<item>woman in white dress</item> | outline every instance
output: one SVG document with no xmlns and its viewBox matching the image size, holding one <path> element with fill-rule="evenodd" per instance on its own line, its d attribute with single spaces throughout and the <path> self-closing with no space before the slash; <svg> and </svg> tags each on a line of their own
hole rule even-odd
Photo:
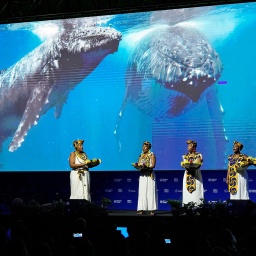
<svg viewBox="0 0 256 256">
<path fill-rule="evenodd" d="M 185 171 L 183 179 L 182 202 L 183 205 L 190 203 L 194 203 L 196 207 L 197 206 L 203 203 L 204 195 L 203 181 L 200 168 L 203 162 L 203 158 L 202 154 L 196 151 L 197 146 L 197 142 L 196 141 L 188 140 L 186 142 L 188 146 L 187 151 L 188 149 L 188 153 L 183 155 L 182 158 L 181 166 L 185 169 Z"/>
<path fill-rule="evenodd" d="M 248 177 L 247 168 L 251 165 L 255 164 L 255 159 L 246 155 L 241 153 L 241 151 L 243 148 L 243 144 L 239 142 L 235 141 L 233 144 L 233 151 L 234 153 L 229 156 L 228 161 L 228 169 L 226 181 L 230 195 L 230 199 L 241 200 L 249 200 L 249 194 Z"/>
<path fill-rule="evenodd" d="M 156 162 L 156 158 L 153 152 L 150 151 L 151 147 L 151 143 L 149 141 L 145 141 L 142 146 L 142 152 L 139 157 L 138 162 L 132 164 L 134 167 L 140 171 L 139 183 L 138 200 L 137 210 L 137 214 L 143 214 L 147 212 L 148 210 L 150 215 L 154 215 L 154 212 L 157 208 L 157 199 L 158 201 L 157 193 L 156 178 L 153 169 L 155 168 Z"/>
<path fill-rule="evenodd" d="M 70 154 L 69 161 L 70 167 L 73 169 L 70 174 L 70 180 L 71 192 L 70 199 L 84 199 L 90 201 L 91 201 L 90 190 L 90 175 L 88 165 L 88 161 L 89 161 L 86 154 L 83 150 L 83 146 L 84 140 L 74 140 L 73 144 L 75 151 Z"/>
</svg>

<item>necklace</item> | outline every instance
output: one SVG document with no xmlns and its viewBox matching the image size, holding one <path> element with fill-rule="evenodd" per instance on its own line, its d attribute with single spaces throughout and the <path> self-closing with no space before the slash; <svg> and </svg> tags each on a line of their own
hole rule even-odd
<svg viewBox="0 0 256 256">
<path fill-rule="evenodd" d="M 83 152 L 81 155 L 79 152 L 75 151 L 76 156 L 83 160 L 86 160 L 86 154 Z"/>
<path fill-rule="evenodd" d="M 142 153 L 141 156 L 143 159 L 147 157 L 148 154 L 146 153 Z"/>
<path fill-rule="evenodd" d="M 151 151 L 150 150 L 146 152 L 142 152 L 141 155 L 143 158 L 144 158 L 151 154 Z"/>
</svg>

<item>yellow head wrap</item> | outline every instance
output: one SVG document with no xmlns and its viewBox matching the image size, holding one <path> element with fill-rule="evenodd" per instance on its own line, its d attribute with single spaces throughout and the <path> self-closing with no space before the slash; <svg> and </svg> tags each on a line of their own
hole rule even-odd
<svg viewBox="0 0 256 256">
<path fill-rule="evenodd" d="M 187 140 L 186 143 L 188 144 L 192 144 L 194 149 L 195 148 L 197 147 L 197 142 L 192 140 Z"/>
<path fill-rule="evenodd" d="M 239 148 L 240 152 L 243 148 L 243 144 L 239 142 L 235 141 L 233 142 L 234 146 L 236 144 Z"/>
<path fill-rule="evenodd" d="M 80 139 L 76 140 L 73 142 L 73 146 L 76 148 L 77 145 L 83 145 L 84 141 L 85 140 L 81 140 Z"/>
<path fill-rule="evenodd" d="M 149 148 L 150 150 L 151 148 L 151 143 L 149 141 L 145 141 L 144 140 L 143 145 L 147 145 Z"/>
</svg>

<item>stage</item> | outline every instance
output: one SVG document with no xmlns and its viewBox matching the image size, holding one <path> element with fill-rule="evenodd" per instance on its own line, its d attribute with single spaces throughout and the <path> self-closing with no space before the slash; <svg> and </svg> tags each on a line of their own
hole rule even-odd
<svg viewBox="0 0 256 256">
<path fill-rule="evenodd" d="M 0 188 L 1 200 L 11 201 L 18 197 L 26 203 L 31 200 L 35 200 L 41 204 L 51 203 L 55 201 L 61 200 L 65 202 L 69 202 L 70 190 L 70 181 L 69 179 L 70 171 L 61 171 L 57 172 L 0 172 Z M 137 209 L 138 185 L 139 173 L 135 171 L 119 171 L 105 172 L 91 171 L 91 197 L 94 204 L 102 205 L 102 200 L 106 199 L 110 201 L 108 208 L 110 211 L 131 214 Z M 158 210 L 160 215 L 171 210 L 170 206 L 166 200 L 174 200 L 181 201 L 182 195 L 182 182 L 184 171 L 159 171 L 155 170 L 158 194 Z M 213 171 L 202 170 L 204 186 L 204 201 L 209 202 L 226 202 L 229 198 L 229 194 L 225 180 L 226 172 L 217 170 Z M 250 200 L 256 202 L 256 172 L 253 170 L 248 170 L 249 182 L 249 190 Z"/>
</svg>

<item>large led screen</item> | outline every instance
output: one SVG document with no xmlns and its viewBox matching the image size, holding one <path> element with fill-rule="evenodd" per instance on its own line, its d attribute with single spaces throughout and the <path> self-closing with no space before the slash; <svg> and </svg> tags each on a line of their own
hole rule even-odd
<svg viewBox="0 0 256 256">
<path fill-rule="evenodd" d="M 237 140 L 244 144 L 243 152 L 256 157 L 256 125 L 255 106 L 256 84 L 255 80 L 256 38 L 256 3 L 251 3 L 144 12 L 69 19 L 7 24 L 0 25 L 0 171 L 69 171 L 68 157 L 73 150 L 72 142 L 77 139 L 85 139 L 84 149 L 89 158 L 101 158 L 102 164 L 91 170 L 98 171 L 133 171 L 131 163 L 137 161 L 143 141 L 148 140 L 152 142 L 152 150 L 157 158 L 156 170 L 180 170 L 181 155 L 187 151 L 186 140 L 190 139 L 198 141 L 198 151 L 202 153 L 204 158 L 203 170 L 224 170 L 227 166 L 227 156 L 232 153 L 233 141 Z"/>
</svg>

